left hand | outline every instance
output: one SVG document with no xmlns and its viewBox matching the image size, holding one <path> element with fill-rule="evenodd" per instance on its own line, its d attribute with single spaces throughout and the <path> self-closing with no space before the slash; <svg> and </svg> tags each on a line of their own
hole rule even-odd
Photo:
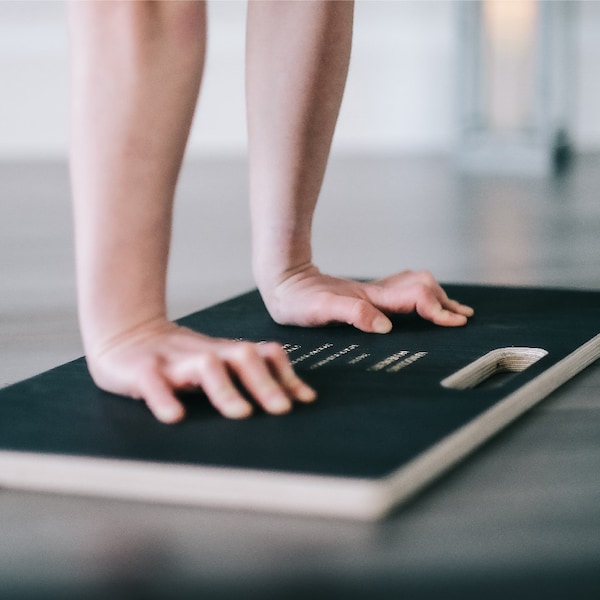
<svg viewBox="0 0 600 600">
<path fill-rule="evenodd" d="M 387 333 L 393 328 L 388 314 L 416 312 L 422 317 L 440 326 L 463 326 L 474 313 L 472 308 L 450 299 L 434 277 L 427 271 L 406 271 L 378 280 L 365 283 L 324 275 L 312 264 L 286 278 L 271 289 L 261 291 L 266 305 L 273 319 L 280 324 L 313 327 L 336 323 L 347 323 L 364 332 Z"/>
</svg>

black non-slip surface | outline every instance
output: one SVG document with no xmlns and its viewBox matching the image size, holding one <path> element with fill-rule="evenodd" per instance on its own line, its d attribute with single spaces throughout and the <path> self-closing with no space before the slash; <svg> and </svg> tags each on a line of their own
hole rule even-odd
<svg viewBox="0 0 600 600">
<path fill-rule="evenodd" d="M 82 358 L 0 391 L 0 449 L 187 464 L 256 469 L 375 479 L 390 473 L 557 362 L 600 332 L 600 292 L 446 285 L 449 295 L 475 307 L 476 315 L 464 328 L 440 328 L 412 315 L 395 317 L 393 332 L 387 335 L 364 334 L 346 326 L 310 329 L 278 326 L 271 321 L 256 291 L 186 317 L 181 323 L 209 334 L 256 341 L 277 340 L 287 345 L 292 362 L 308 354 L 295 368 L 319 391 L 319 400 L 311 406 L 297 406 L 289 415 L 278 417 L 257 413 L 246 421 L 232 421 L 221 418 L 200 394 L 185 397 L 189 415 L 184 423 L 169 427 L 156 422 L 142 403 L 100 392 L 91 381 Z M 541 347 L 549 354 L 527 369 L 500 385 L 460 391 L 442 388 L 440 380 L 493 349 L 511 346 Z M 421 357 L 396 372 L 370 369 L 396 353 L 407 353 L 387 366 L 412 357 Z M 353 364 L 349 362 L 365 354 L 369 355 Z"/>
</svg>

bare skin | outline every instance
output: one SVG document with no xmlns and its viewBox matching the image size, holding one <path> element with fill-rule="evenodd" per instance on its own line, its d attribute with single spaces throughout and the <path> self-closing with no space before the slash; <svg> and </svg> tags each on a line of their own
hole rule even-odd
<svg viewBox="0 0 600 600">
<path fill-rule="evenodd" d="M 353 2 L 250 2 L 248 18 L 247 47 L 247 91 L 250 174 L 250 193 L 253 234 L 253 260 L 255 279 L 272 317 L 281 324 L 316 326 L 339 322 L 351 324 L 364 331 L 382 333 L 390 332 L 391 322 L 385 313 L 418 311 L 421 316 L 444 326 L 464 325 L 472 310 L 448 299 L 431 274 L 406 272 L 367 285 L 321 274 L 312 261 L 311 241 L 312 218 L 322 183 L 345 84 L 351 50 Z"/>
<path fill-rule="evenodd" d="M 255 405 L 272 414 L 288 413 L 295 401 L 312 402 L 317 394 L 296 376 L 283 349 L 277 344 L 256 344 L 211 338 L 167 321 L 166 280 L 174 193 L 202 78 L 206 33 L 206 14 L 204 2 L 72 2 L 70 8 L 72 59 L 72 127 L 71 164 L 76 244 L 80 325 L 90 371 L 96 383 L 105 390 L 144 400 L 157 419 L 170 424 L 185 418 L 177 391 L 201 388 L 217 410 L 230 419 L 248 417 Z M 280 323 L 314 326 L 337 322 L 349 323 L 363 330 L 384 333 L 392 326 L 386 314 L 415 311 L 440 325 L 463 325 L 473 310 L 449 299 L 430 274 L 403 273 L 367 285 L 322 275 L 313 264 L 310 241 L 312 217 L 321 186 L 346 77 L 352 27 L 351 2 L 250 2 L 248 9 L 247 92 L 250 162 L 250 187 L 255 278 L 272 317 Z M 240 385 L 253 400 L 251 404 L 238 389 Z"/>
</svg>

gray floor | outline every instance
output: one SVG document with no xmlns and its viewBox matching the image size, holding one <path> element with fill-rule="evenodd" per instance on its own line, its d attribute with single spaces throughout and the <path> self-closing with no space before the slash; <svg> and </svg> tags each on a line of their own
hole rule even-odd
<svg viewBox="0 0 600 600">
<path fill-rule="evenodd" d="M 380 594 L 395 597 L 481 596 L 600 597 L 600 364 L 595 364 L 406 508 L 379 526 L 56 496 L 5 490 L 0 493 L 0 591 L 118 593 L 132 597 L 161 597 L 168 592 L 279 595 L 316 589 L 344 595 Z M 600 201 L 600 156 L 580 157 L 567 175 L 548 179 L 469 177 L 457 175 L 448 159 L 395 157 L 337 158 L 332 160 L 314 230 L 316 257 L 323 269 L 352 276 L 377 276 L 407 268 L 428 268 L 442 281 L 549 285 L 600 289 Z M 64 164 L 0 164 L 0 387 L 79 356 L 67 169 Z M 175 318 L 251 287 L 244 162 L 215 160 L 187 164 L 182 177 L 177 207 L 170 279 L 170 311 Z"/>
</svg>

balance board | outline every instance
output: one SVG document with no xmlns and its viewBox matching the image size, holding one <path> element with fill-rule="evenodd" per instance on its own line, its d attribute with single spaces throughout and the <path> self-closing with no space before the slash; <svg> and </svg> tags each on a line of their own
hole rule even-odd
<svg viewBox="0 0 600 600">
<path fill-rule="evenodd" d="M 276 340 L 282 343 L 296 369 L 320 393 L 316 403 L 297 406 L 286 416 L 272 416 L 258 411 L 248 420 L 234 421 L 221 417 L 201 393 L 184 395 L 188 419 L 173 427 L 157 423 L 142 402 L 105 393 L 94 386 L 82 358 L 0 390 L 0 486 L 238 509 L 253 509 L 367 520 L 385 516 L 600 356 L 600 291 L 446 285 L 449 295 L 476 308 L 476 315 L 462 328 L 440 328 L 413 314 L 393 317 L 394 330 L 388 335 L 366 334 L 345 326 L 309 329 L 278 326 L 270 319 L 256 290 L 186 317 L 179 323 L 211 335 L 257 341 Z"/>
</svg>

